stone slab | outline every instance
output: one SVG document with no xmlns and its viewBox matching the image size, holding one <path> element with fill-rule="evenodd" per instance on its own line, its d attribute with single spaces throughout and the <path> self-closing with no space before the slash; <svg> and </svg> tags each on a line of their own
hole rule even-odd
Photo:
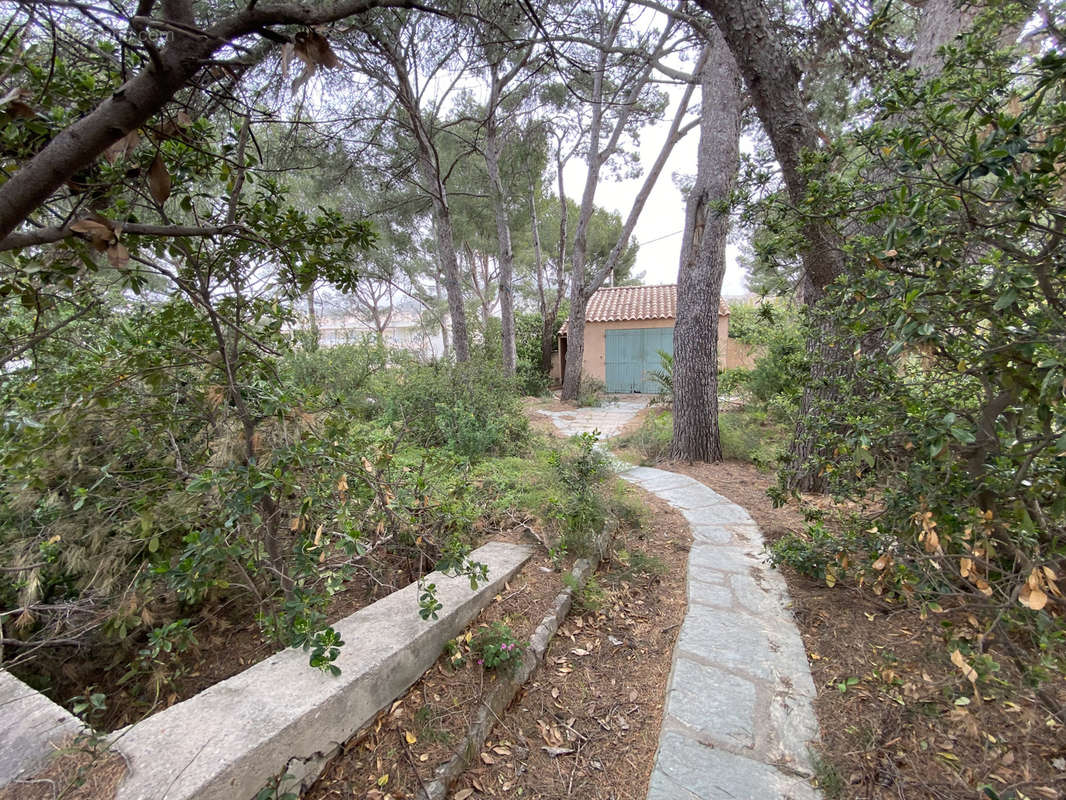
<svg viewBox="0 0 1066 800">
<path fill-rule="evenodd" d="M 694 481 L 694 485 L 690 485 L 656 491 L 657 496 L 681 510 L 695 510 L 729 503 L 729 501 L 721 495 Z M 722 521 L 715 517 L 712 521 L 720 523 Z"/>
<path fill-rule="evenodd" d="M 788 597 L 780 575 L 766 567 L 762 569 L 756 569 L 753 576 L 751 572 L 747 574 L 730 574 L 729 581 L 738 604 L 746 610 L 756 615 L 766 617 L 781 616 L 791 618 Z"/>
<path fill-rule="evenodd" d="M 727 545 L 736 542 L 734 534 L 730 529 L 723 525 L 711 524 L 705 524 L 703 525 L 690 525 L 694 543 L 701 544 L 708 544 Z"/>
<path fill-rule="evenodd" d="M 689 609 L 679 635 L 677 647 L 682 653 L 691 654 L 704 661 L 777 685 L 779 677 L 810 670 L 798 632 L 791 635 L 785 621 L 761 620 L 751 615 L 694 604 Z"/>
<path fill-rule="evenodd" d="M 753 569 L 764 568 L 757 555 L 749 548 L 699 543 L 690 548 L 689 569 L 695 571 L 710 570 L 724 572 L 747 574 Z"/>
<path fill-rule="evenodd" d="M 0 788 L 20 776 L 25 777 L 37 771 L 62 743 L 89 730 L 75 716 L 3 669 L 0 669 Z"/>
<path fill-rule="evenodd" d="M 655 493 L 665 490 L 695 486 L 696 481 L 684 475 L 656 470 L 660 475 L 646 478 L 630 477 L 635 470 L 630 470 L 621 476 L 636 483 L 646 490 Z"/>
<path fill-rule="evenodd" d="M 755 719 L 756 687 L 751 681 L 711 666 L 697 663 L 685 658 L 678 658 L 675 664 L 667 700 L 667 713 L 686 726 L 703 741 L 722 743 L 735 748 L 751 748 L 755 746 Z"/>
<path fill-rule="evenodd" d="M 695 509 L 683 508 L 679 509 L 690 525 L 702 525 L 713 524 L 724 525 L 741 523 L 744 524 L 754 524 L 748 512 L 739 506 L 731 503 L 722 503 L 711 506 L 705 506 Z"/>
<path fill-rule="evenodd" d="M 799 772 L 814 774 L 810 756 L 809 743 L 819 737 L 819 728 L 812 704 L 812 697 L 793 692 L 781 691 L 774 694 L 770 704 L 770 724 L 767 729 L 767 741 L 758 743 L 773 762 L 785 765 Z"/>
<path fill-rule="evenodd" d="M 663 777 L 700 800 L 817 800 L 819 795 L 804 778 L 786 774 L 764 763 L 717 748 L 705 746 L 676 732 L 666 732 L 662 738 L 658 759 L 658 768 Z M 665 798 L 670 795 L 661 793 L 669 784 L 660 789 L 657 785 L 658 798 Z"/>
<path fill-rule="evenodd" d="M 531 554 L 528 547 L 493 542 L 471 553 L 472 559 L 489 565 L 489 582 L 472 591 L 467 578 L 432 573 L 426 580 L 435 583 L 443 608 L 437 621 L 425 622 L 418 615 L 418 585 L 411 584 L 333 625 L 346 643 L 337 662 L 343 673 L 337 678 L 309 668 L 306 651 L 287 649 L 183 702 L 150 717 L 123 732 L 116 745 L 130 763 L 130 774 L 118 790 L 117 800 L 245 800 L 254 796 L 272 777 L 286 772 L 293 777 L 287 786 L 308 785 L 334 750 L 420 677 L 437 659 L 446 641 L 457 636 Z"/>
<path fill-rule="evenodd" d="M 687 597 L 689 603 L 697 603 L 720 608 L 729 609 L 733 606 L 734 600 L 733 593 L 728 585 L 711 583 L 696 579 L 688 580 Z"/>
<path fill-rule="evenodd" d="M 756 524 L 734 523 L 724 526 L 734 534 L 734 539 L 739 543 L 745 546 L 749 546 L 757 549 L 761 551 L 765 544 L 765 541 L 761 531 Z"/>
</svg>

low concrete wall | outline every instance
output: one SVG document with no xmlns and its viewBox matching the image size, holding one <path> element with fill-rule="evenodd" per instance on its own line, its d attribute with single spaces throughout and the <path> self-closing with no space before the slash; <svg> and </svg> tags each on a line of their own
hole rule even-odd
<svg viewBox="0 0 1066 800">
<path fill-rule="evenodd" d="M 346 643 L 336 664 L 343 672 L 336 678 L 309 668 L 307 652 L 289 648 L 194 696 L 113 735 L 112 744 L 128 761 L 129 773 L 117 792 L 117 800 L 249 800 L 277 775 L 288 773 L 285 791 L 310 784 L 339 747 L 424 673 L 440 654 L 446 641 L 458 635 L 530 556 L 530 548 L 506 543 L 489 543 L 470 554 L 472 559 L 488 565 L 489 582 L 472 591 L 468 578 L 432 573 L 425 580 L 436 584 L 438 600 L 444 605 L 437 620 L 428 622 L 418 616 L 418 585 L 411 584 L 333 625 Z M 4 707 L 0 721 L 6 757 L 6 737 L 19 737 L 23 724 Z M 13 679 L 26 691 L 51 705 L 49 701 Z M 25 764 L 14 771 L 25 775 L 29 771 Z"/>
<path fill-rule="evenodd" d="M 79 734 L 89 732 L 87 728 L 72 714 L 6 671 L 0 668 L 0 788 L 18 777 L 35 772 L 62 743 Z"/>
</svg>

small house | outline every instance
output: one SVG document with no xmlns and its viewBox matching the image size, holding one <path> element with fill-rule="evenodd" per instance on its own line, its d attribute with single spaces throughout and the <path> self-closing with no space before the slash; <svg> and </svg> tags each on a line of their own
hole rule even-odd
<svg viewBox="0 0 1066 800">
<path fill-rule="evenodd" d="M 673 332 L 676 314 L 677 285 L 629 286 L 601 288 L 591 296 L 587 308 L 582 369 L 584 374 L 604 382 L 609 393 L 655 393 L 659 387 L 648 375 L 662 366 L 659 351 L 673 354 Z M 717 330 L 720 369 L 726 366 L 729 309 L 724 302 L 720 302 Z M 564 374 L 567 355 L 567 323 L 559 333 L 559 375 Z"/>
</svg>

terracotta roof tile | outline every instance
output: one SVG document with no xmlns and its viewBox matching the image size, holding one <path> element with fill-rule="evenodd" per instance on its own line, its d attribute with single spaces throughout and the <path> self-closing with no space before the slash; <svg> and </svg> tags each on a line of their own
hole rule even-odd
<svg viewBox="0 0 1066 800">
<path fill-rule="evenodd" d="M 668 285 L 611 287 L 598 289 L 590 298 L 587 308 L 586 319 L 587 323 L 659 319 L 673 319 L 676 315 L 676 284 Z M 719 316 L 726 316 L 730 313 L 725 301 L 720 301 Z M 564 324 L 560 333 L 566 333 L 568 324 Z"/>
</svg>

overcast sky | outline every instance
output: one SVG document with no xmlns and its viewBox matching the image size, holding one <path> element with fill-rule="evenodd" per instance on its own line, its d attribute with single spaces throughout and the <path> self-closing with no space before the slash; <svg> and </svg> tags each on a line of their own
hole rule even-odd
<svg viewBox="0 0 1066 800">
<path fill-rule="evenodd" d="M 699 135 L 697 127 L 676 145 L 666 166 L 649 198 L 633 234 L 640 246 L 633 274 L 644 272 L 643 284 L 676 284 L 684 219 L 683 199 L 673 179 L 674 173 L 695 175 Z M 624 219 L 628 214 L 634 198 L 642 185 L 643 177 L 634 180 L 613 181 L 604 169 L 595 199 L 598 205 L 619 212 Z M 653 163 L 666 136 L 673 111 L 672 105 L 666 119 L 653 128 L 643 130 L 641 137 L 641 163 L 646 167 Z M 746 294 L 745 273 L 737 263 L 737 247 L 729 245 L 727 251 L 727 267 L 722 292 L 727 297 Z M 587 165 L 575 158 L 566 168 L 567 194 L 580 205 Z M 670 91 L 676 99 L 680 91 Z"/>
</svg>

